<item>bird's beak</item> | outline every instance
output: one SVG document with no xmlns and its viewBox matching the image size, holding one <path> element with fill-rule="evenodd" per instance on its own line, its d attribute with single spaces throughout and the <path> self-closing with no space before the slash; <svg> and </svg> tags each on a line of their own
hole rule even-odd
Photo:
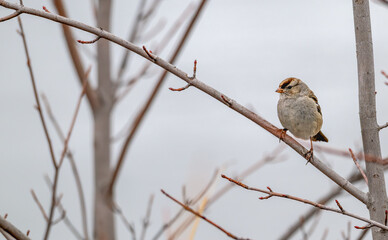
<svg viewBox="0 0 388 240">
<path fill-rule="evenodd" d="M 274 92 L 281 93 L 285 92 L 284 91 L 283 89 L 279 88 Z"/>
</svg>

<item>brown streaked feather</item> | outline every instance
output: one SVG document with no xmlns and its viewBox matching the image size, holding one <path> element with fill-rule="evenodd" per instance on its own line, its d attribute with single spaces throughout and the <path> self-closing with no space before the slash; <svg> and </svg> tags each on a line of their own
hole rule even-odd
<svg viewBox="0 0 388 240">
<path fill-rule="evenodd" d="M 312 140 L 315 141 L 319 141 L 328 142 L 328 140 L 326 136 L 320 131 L 316 134 L 316 135 L 312 137 Z"/>
<path fill-rule="evenodd" d="M 310 92 L 308 97 L 312 98 L 315 102 L 317 104 L 317 108 L 318 112 L 322 115 L 321 109 L 319 104 L 318 103 L 318 99 L 317 98 L 312 91 Z"/>
</svg>

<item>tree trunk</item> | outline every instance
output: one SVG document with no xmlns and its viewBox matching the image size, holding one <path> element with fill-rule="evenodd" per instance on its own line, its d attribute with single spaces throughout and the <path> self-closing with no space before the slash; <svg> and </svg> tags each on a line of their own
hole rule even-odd
<svg viewBox="0 0 388 240">
<path fill-rule="evenodd" d="M 111 69 L 110 64 L 111 60 L 109 42 L 104 39 L 100 39 L 97 43 L 98 84 L 97 91 L 98 104 L 94 112 L 94 144 L 95 176 L 94 223 L 94 239 L 99 240 L 115 240 L 115 229 L 114 214 L 112 210 L 113 196 L 107 192 L 111 174 L 111 149 L 110 145 L 111 129 L 111 116 L 114 99 L 114 90 L 111 78 Z M 110 31 L 111 0 L 100 0 L 98 8 L 97 25 L 106 31 Z"/>
<path fill-rule="evenodd" d="M 375 85 L 374 72 L 373 49 L 370 18 L 369 4 L 369 0 L 353 0 L 353 8 L 355 29 L 358 67 L 359 101 L 359 111 L 363 145 L 365 155 L 381 158 L 381 153 L 379 137 L 379 131 L 376 116 Z M 368 180 L 369 193 L 368 206 L 371 219 L 384 224 L 385 212 L 387 208 L 387 199 L 383 167 L 382 165 L 370 162 L 366 162 L 366 173 Z M 372 230 L 372 235 L 374 240 L 379 240 L 388 239 L 388 233 L 375 227 Z"/>
</svg>

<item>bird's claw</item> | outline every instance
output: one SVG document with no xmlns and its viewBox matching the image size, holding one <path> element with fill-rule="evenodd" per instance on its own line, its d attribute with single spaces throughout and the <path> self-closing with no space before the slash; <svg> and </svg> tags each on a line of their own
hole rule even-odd
<svg viewBox="0 0 388 240">
<path fill-rule="evenodd" d="M 306 159 L 307 160 L 306 165 L 310 162 L 311 162 L 311 161 L 313 158 L 313 151 L 311 148 L 309 151 L 304 154 L 304 156 Z"/>
<path fill-rule="evenodd" d="M 283 140 L 285 136 L 288 129 L 284 128 L 285 129 L 281 129 L 280 132 L 279 142 Z"/>
</svg>

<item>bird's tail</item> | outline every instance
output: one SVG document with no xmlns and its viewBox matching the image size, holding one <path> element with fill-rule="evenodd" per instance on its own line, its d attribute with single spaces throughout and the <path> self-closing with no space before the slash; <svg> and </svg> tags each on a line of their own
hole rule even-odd
<svg viewBox="0 0 388 240">
<path fill-rule="evenodd" d="M 312 137 L 312 140 L 315 141 L 319 141 L 328 142 L 328 140 L 326 136 L 320 131 L 316 134 L 316 135 Z"/>
</svg>

